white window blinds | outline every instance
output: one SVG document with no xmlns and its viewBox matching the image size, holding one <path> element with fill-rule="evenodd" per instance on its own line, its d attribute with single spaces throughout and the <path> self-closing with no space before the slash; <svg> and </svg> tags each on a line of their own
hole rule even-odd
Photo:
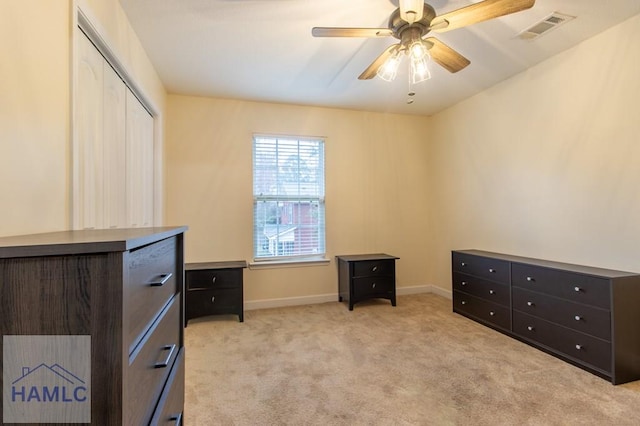
<svg viewBox="0 0 640 426">
<path fill-rule="evenodd" d="M 263 260 L 325 255 L 325 232 L 324 141 L 320 139 L 264 136 L 254 136 L 253 157 L 254 231 L 254 259 Z"/>
</svg>

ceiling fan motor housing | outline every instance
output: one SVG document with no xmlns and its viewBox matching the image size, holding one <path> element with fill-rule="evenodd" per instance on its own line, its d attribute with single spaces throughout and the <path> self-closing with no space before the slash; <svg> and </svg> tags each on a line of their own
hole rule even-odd
<svg viewBox="0 0 640 426">
<path fill-rule="evenodd" d="M 431 21 L 436 17 L 436 13 L 432 6 L 425 3 L 424 6 L 422 19 L 411 24 L 404 20 L 400 16 L 400 8 L 396 9 L 391 15 L 389 19 L 389 23 L 388 27 L 392 30 L 394 37 L 400 40 L 403 39 L 402 35 L 407 28 L 415 28 L 410 32 L 414 32 L 418 29 L 421 37 L 425 35 L 429 32 Z"/>
</svg>

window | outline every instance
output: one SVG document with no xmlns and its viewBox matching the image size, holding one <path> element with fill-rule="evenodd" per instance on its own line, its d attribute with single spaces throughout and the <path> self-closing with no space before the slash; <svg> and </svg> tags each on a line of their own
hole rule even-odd
<svg viewBox="0 0 640 426">
<path fill-rule="evenodd" d="M 324 157 L 324 140 L 315 138 L 304 138 L 261 136 L 254 136 L 253 148 L 254 238 L 254 260 L 269 260 L 318 256 L 325 255 Z"/>
</svg>

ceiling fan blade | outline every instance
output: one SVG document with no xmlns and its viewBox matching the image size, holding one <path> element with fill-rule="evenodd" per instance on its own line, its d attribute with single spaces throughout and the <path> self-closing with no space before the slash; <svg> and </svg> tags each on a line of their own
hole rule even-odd
<svg viewBox="0 0 640 426">
<path fill-rule="evenodd" d="M 486 0 L 440 15 L 433 19 L 431 23 L 431 30 L 439 32 L 443 32 L 463 27 L 491 19 L 521 11 L 530 8 L 535 4 L 535 0 Z"/>
<path fill-rule="evenodd" d="M 429 54 L 434 61 L 452 73 L 455 73 L 463 69 L 470 64 L 470 61 L 456 51 L 437 39 L 431 37 L 424 40 L 433 46 L 429 50 Z"/>
<path fill-rule="evenodd" d="M 392 31 L 387 28 L 350 28 L 328 27 L 314 27 L 311 34 L 315 37 L 383 37 L 392 35 Z"/>
<path fill-rule="evenodd" d="M 367 80 L 371 79 L 375 77 L 378 70 L 393 53 L 400 47 L 399 43 L 390 46 L 377 57 L 369 66 L 357 79 L 363 80 Z"/>
</svg>

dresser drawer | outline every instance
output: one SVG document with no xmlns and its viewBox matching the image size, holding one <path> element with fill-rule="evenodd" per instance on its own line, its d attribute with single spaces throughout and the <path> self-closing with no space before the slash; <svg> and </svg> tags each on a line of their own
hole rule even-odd
<svg viewBox="0 0 640 426">
<path fill-rule="evenodd" d="M 395 275 L 395 261 L 392 259 L 381 259 L 379 260 L 374 260 L 358 261 L 353 264 L 353 277 L 370 276 L 391 276 Z"/>
<path fill-rule="evenodd" d="M 149 424 L 155 426 L 165 425 L 166 426 L 179 426 L 183 424 L 184 391 L 185 385 L 185 376 L 184 347 L 178 355 L 163 391 L 151 421 Z"/>
<path fill-rule="evenodd" d="M 609 311 L 587 305 L 576 303 L 539 293 L 529 291 L 516 287 L 513 290 L 513 309 L 514 309 L 530 314 L 584 333 L 589 334 L 604 340 L 611 341 L 611 320 Z"/>
<path fill-rule="evenodd" d="M 198 270 L 192 270 L 186 271 L 186 284 L 188 290 L 199 289 L 228 288 L 238 288 L 242 286 L 243 270 L 238 268 L 236 269 L 220 269 Z"/>
<path fill-rule="evenodd" d="M 482 279 L 474 276 L 464 274 L 457 272 L 453 272 L 453 289 L 467 293 L 507 307 L 509 306 L 510 296 L 510 289 L 508 285 L 498 283 Z"/>
<path fill-rule="evenodd" d="M 362 277 L 353 279 L 353 295 L 355 299 L 380 297 L 387 298 L 394 293 L 395 285 L 393 277 L 381 276 L 373 276 L 371 277 Z"/>
<path fill-rule="evenodd" d="M 131 425 L 138 425 L 147 424 L 154 411 L 157 401 L 161 394 L 168 376 L 180 349 L 180 334 L 181 328 L 179 295 L 172 299 L 170 303 L 157 320 L 134 353 L 129 358 L 129 365 L 127 373 L 127 399 L 129 406 L 126 424 Z"/>
<path fill-rule="evenodd" d="M 513 263 L 512 268 L 512 282 L 513 286 L 519 287 L 559 297 L 572 301 L 602 308 L 609 309 L 611 302 L 609 280 L 582 274 L 522 264 Z"/>
<path fill-rule="evenodd" d="M 456 271 L 480 277 L 505 284 L 509 284 L 510 274 L 510 265 L 508 261 L 478 256 L 457 252 L 452 252 L 452 269 Z"/>
<path fill-rule="evenodd" d="M 474 318 L 501 328 L 510 330 L 510 312 L 509 308 L 481 299 L 459 291 L 453 291 L 453 311 L 459 313 L 469 315 Z"/>
<path fill-rule="evenodd" d="M 125 314 L 128 318 L 128 325 L 127 341 L 130 354 L 158 314 L 177 291 L 176 244 L 175 237 L 160 241 L 154 244 L 130 252 L 128 258 L 128 281 L 125 285 Z"/>
<path fill-rule="evenodd" d="M 188 292 L 186 296 L 187 315 L 187 319 L 195 318 L 201 316 L 221 314 L 237 313 L 243 309 L 243 298 L 242 291 L 238 289 L 218 289 L 214 290 L 197 290 Z"/>
<path fill-rule="evenodd" d="M 611 373 L 612 369 L 612 354 L 611 344 L 605 341 L 520 312 L 514 310 L 513 319 L 513 330 L 515 334 L 529 341 L 543 345 L 557 353 L 590 365 L 604 372 Z"/>
</svg>

